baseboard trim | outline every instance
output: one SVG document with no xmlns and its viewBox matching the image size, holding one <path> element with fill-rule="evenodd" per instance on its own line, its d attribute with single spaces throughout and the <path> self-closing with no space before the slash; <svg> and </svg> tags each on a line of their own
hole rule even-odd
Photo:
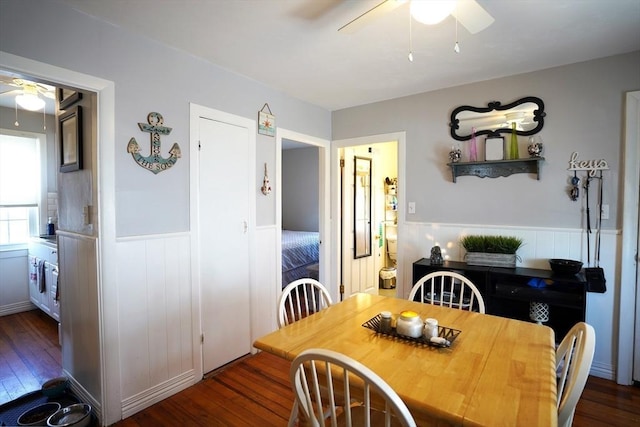
<svg viewBox="0 0 640 427">
<path fill-rule="evenodd" d="M 593 361 L 590 371 L 590 375 L 597 377 L 615 381 L 616 378 L 615 373 L 615 367 L 599 362 Z"/>
<path fill-rule="evenodd" d="M 69 379 L 70 383 L 70 387 L 74 394 L 78 397 L 81 402 L 87 403 L 91 405 L 93 414 L 96 416 L 99 421 L 102 420 L 102 411 L 101 404 L 66 370 L 63 370 L 63 375 Z M 100 422 L 99 425 L 103 425 Z"/>
<path fill-rule="evenodd" d="M 122 403 L 122 419 L 126 418 L 152 405 L 177 393 L 195 384 L 195 370 L 189 370 L 183 374 L 161 383 L 151 388 L 123 400 Z"/>
<path fill-rule="evenodd" d="M 21 302 L 0 306 L 0 316 L 4 316 L 32 310 L 37 309 L 29 300 Z"/>
</svg>

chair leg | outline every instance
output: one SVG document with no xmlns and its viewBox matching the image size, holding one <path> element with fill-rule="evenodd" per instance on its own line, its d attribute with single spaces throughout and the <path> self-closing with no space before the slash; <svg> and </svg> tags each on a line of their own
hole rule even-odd
<svg viewBox="0 0 640 427">
<path fill-rule="evenodd" d="M 288 424 L 288 427 L 295 427 L 296 425 L 296 421 L 298 417 L 298 405 L 297 400 L 294 400 L 293 406 L 291 412 Z"/>
</svg>

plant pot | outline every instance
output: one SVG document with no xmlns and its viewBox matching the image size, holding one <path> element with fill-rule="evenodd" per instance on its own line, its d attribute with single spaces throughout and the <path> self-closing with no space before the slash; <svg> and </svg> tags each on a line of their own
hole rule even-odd
<svg viewBox="0 0 640 427">
<path fill-rule="evenodd" d="M 465 256 L 466 265 L 473 265 L 490 266 L 512 268 L 516 267 L 516 254 L 500 254 L 494 253 L 472 252 L 468 252 Z"/>
</svg>

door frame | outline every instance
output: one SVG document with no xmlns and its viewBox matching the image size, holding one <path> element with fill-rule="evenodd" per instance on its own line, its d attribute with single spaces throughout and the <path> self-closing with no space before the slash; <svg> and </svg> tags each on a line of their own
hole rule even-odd
<svg viewBox="0 0 640 427">
<path fill-rule="evenodd" d="M 273 304 L 275 316 L 275 310 L 282 288 L 282 231 L 282 140 L 286 139 L 302 143 L 309 146 L 318 147 L 319 169 L 319 237 L 320 241 L 319 252 L 319 281 L 325 285 L 334 299 L 337 294 L 337 284 L 330 281 L 330 268 L 331 238 L 330 195 L 330 170 L 329 166 L 330 146 L 331 141 L 282 128 L 276 128 L 276 150 L 275 167 L 276 171 L 275 184 L 275 194 L 276 252 L 277 256 L 276 269 L 278 273 L 276 279 L 276 299 Z"/>
<path fill-rule="evenodd" d="M 406 169 L 406 131 L 335 140 L 331 144 L 330 168 L 331 172 L 331 213 L 332 217 L 331 226 L 331 241 L 340 243 L 342 238 L 340 225 L 341 217 L 341 173 L 339 152 L 342 148 L 395 141 L 398 149 L 398 179 L 399 185 L 406 185 L 405 173 Z M 396 291 L 399 298 L 408 295 L 411 286 L 405 286 L 404 276 L 411 277 L 410 272 L 404 272 L 404 250 L 402 245 L 398 245 L 397 254 L 397 268 Z M 338 287 L 343 284 L 341 280 L 341 269 L 342 245 L 336 243 L 336 247 L 331 253 L 331 281 Z M 405 210 L 403 206 L 406 201 L 406 197 L 403 203 L 399 203 L 397 212 L 398 240 L 402 242 L 405 226 Z"/>
<path fill-rule="evenodd" d="M 118 293 L 116 272 L 117 270 L 115 208 L 115 151 L 112 144 L 101 144 L 100 141 L 115 141 L 115 83 L 111 81 L 16 55 L 0 50 L 0 67 L 29 75 L 59 84 L 88 90 L 97 93 L 97 121 L 98 125 L 96 146 L 97 152 L 97 182 L 98 204 L 97 208 L 98 224 L 96 240 L 98 249 L 97 254 L 98 317 L 99 321 L 98 329 L 100 350 L 100 366 L 101 398 L 99 410 L 103 424 L 108 425 L 120 420 L 122 416 L 119 348 Z"/>
<path fill-rule="evenodd" d="M 617 383 L 625 385 L 633 384 L 633 373 L 640 371 L 640 366 L 634 366 L 634 357 L 636 364 L 640 364 L 640 354 L 634 354 L 634 350 L 640 343 L 640 288 L 638 284 L 638 272 L 639 204 L 638 183 L 640 179 L 640 90 L 626 93 L 626 98 L 623 153 L 624 162 L 622 216 L 622 227 L 621 268 L 620 282 L 618 356 Z M 626 320 L 635 318 L 635 324 Z"/>
<path fill-rule="evenodd" d="M 199 164 L 198 160 L 199 138 L 199 118 L 204 118 L 247 128 L 249 132 L 249 156 L 247 160 L 250 177 L 249 182 L 256 182 L 256 124 L 255 120 L 250 119 L 196 104 L 190 103 L 190 197 L 191 262 L 192 310 L 193 348 L 195 378 L 199 379 L 203 377 L 202 315 L 202 297 L 200 275 L 200 248 L 199 189 Z M 248 235 L 249 247 L 249 279 L 250 309 L 256 305 L 256 293 L 254 288 L 255 278 L 255 255 L 256 201 L 255 197 L 249 197 Z M 252 343 L 257 337 L 253 336 L 257 329 L 252 315 L 250 327 L 250 339 Z"/>
</svg>

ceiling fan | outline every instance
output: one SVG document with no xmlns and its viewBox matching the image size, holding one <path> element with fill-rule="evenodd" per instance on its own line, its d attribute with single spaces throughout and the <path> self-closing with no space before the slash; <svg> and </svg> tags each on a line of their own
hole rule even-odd
<svg viewBox="0 0 640 427">
<path fill-rule="evenodd" d="M 15 89 L 11 89 L 0 93 L 0 96 L 9 95 L 14 95 L 16 96 L 15 100 L 18 105 L 23 108 L 30 111 L 37 111 L 45 107 L 45 101 L 39 96 L 41 95 L 50 99 L 55 99 L 55 87 L 48 85 L 27 80 L 19 78 L 14 78 L 10 80 L 0 80 L 0 84 L 17 88 Z"/>
<path fill-rule="evenodd" d="M 410 3 L 411 15 L 416 20 L 425 24 L 432 25 L 440 22 L 450 15 L 454 16 L 471 34 L 475 34 L 486 28 L 494 22 L 494 18 L 474 0 L 385 0 L 357 17 L 338 29 L 339 32 L 351 34 L 356 32 L 376 19 L 404 4 Z"/>
</svg>

